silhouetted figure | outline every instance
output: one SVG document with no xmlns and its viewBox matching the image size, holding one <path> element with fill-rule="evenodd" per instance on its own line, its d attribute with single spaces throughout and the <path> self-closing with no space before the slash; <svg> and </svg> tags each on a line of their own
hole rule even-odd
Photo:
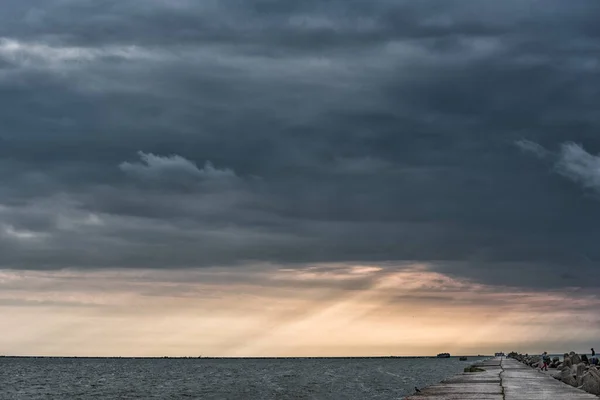
<svg viewBox="0 0 600 400">
<path fill-rule="evenodd" d="M 595 357 L 596 354 L 594 348 L 591 348 L 591 351 L 592 357 Z"/>
<path fill-rule="evenodd" d="M 418 389 L 419 388 L 415 386 L 415 391 L 416 393 L 420 393 L 421 391 L 422 390 Z"/>
</svg>

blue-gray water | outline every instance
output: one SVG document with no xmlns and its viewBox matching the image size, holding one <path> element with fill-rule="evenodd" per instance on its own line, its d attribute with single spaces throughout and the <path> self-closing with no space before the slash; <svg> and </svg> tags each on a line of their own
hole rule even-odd
<svg viewBox="0 0 600 400">
<path fill-rule="evenodd" d="M 290 399 L 401 399 L 412 392 L 415 386 L 424 387 L 460 372 L 476 360 L 460 361 L 455 357 L 447 359 L 414 358 L 332 359 L 70 359 L 0 358 L 0 399 L 134 399 Z"/>
</svg>

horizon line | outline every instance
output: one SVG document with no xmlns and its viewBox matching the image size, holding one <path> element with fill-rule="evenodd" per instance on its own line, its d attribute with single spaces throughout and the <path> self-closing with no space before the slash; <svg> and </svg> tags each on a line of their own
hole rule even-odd
<svg viewBox="0 0 600 400">
<path fill-rule="evenodd" d="M 48 358 L 71 359 L 81 358 L 82 359 L 370 359 L 393 358 L 403 358 L 407 359 L 416 358 L 439 358 L 434 355 L 410 356 L 391 355 L 387 356 L 200 356 L 114 356 L 70 356 L 48 355 L 0 355 L 0 358 Z M 468 357 L 491 357 L 491 355 L 456 355 L 449 358 Z"/>
</svg>

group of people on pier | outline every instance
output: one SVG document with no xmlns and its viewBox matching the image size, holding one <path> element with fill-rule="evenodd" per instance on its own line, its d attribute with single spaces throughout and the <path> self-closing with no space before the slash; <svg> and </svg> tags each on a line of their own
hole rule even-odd
<svg viewBox="0 0 600 400">
<path fill-rule="evenodd" d="M 549 365 L 551 361 L 550 357 L 547 352 L 543 352 L 541 356 L 540 369 L 540 370 L 544 370 L 547 371 L 548 369 L 548 365 Z M 589 359 L 589 363 L 592 365 L 599 365 L 600 363 L 600 362 L 593 347 L 592 349 L 591 347 L 591 356 Z"/>
</svg>

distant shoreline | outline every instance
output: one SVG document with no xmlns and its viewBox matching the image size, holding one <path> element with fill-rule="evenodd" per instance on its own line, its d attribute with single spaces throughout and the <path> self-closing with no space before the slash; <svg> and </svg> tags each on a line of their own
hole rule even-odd
<svg viewBox="0 0 600 400">
<path fill-rule="evenodd" d="M 168 359 L 185 360 L 196 360 L 200 359 L 205 360 L 282 360 L 319 359 L 340 359 L 344 360 L 351 359 L 437 359 L 437 356 L 349 356 L 329 357 L 325 356 L 321 357 L 317 356 L 313 357 L 308 356 L 306 357 L 228 357 L 190 356 L 165 356 L 161 357 L 157 356 L 74 356 L 18 356 L 0 355 L 0 359 L 112 359 L 137 359 L 160 360 Z M 473 358 L 492 357 L 483 355 L 475 355 L 471 356 L 461 356 L 463 357 Z M 453 356 L 449 358 L 459 358 L 460 356 Z"/>
</svg>

